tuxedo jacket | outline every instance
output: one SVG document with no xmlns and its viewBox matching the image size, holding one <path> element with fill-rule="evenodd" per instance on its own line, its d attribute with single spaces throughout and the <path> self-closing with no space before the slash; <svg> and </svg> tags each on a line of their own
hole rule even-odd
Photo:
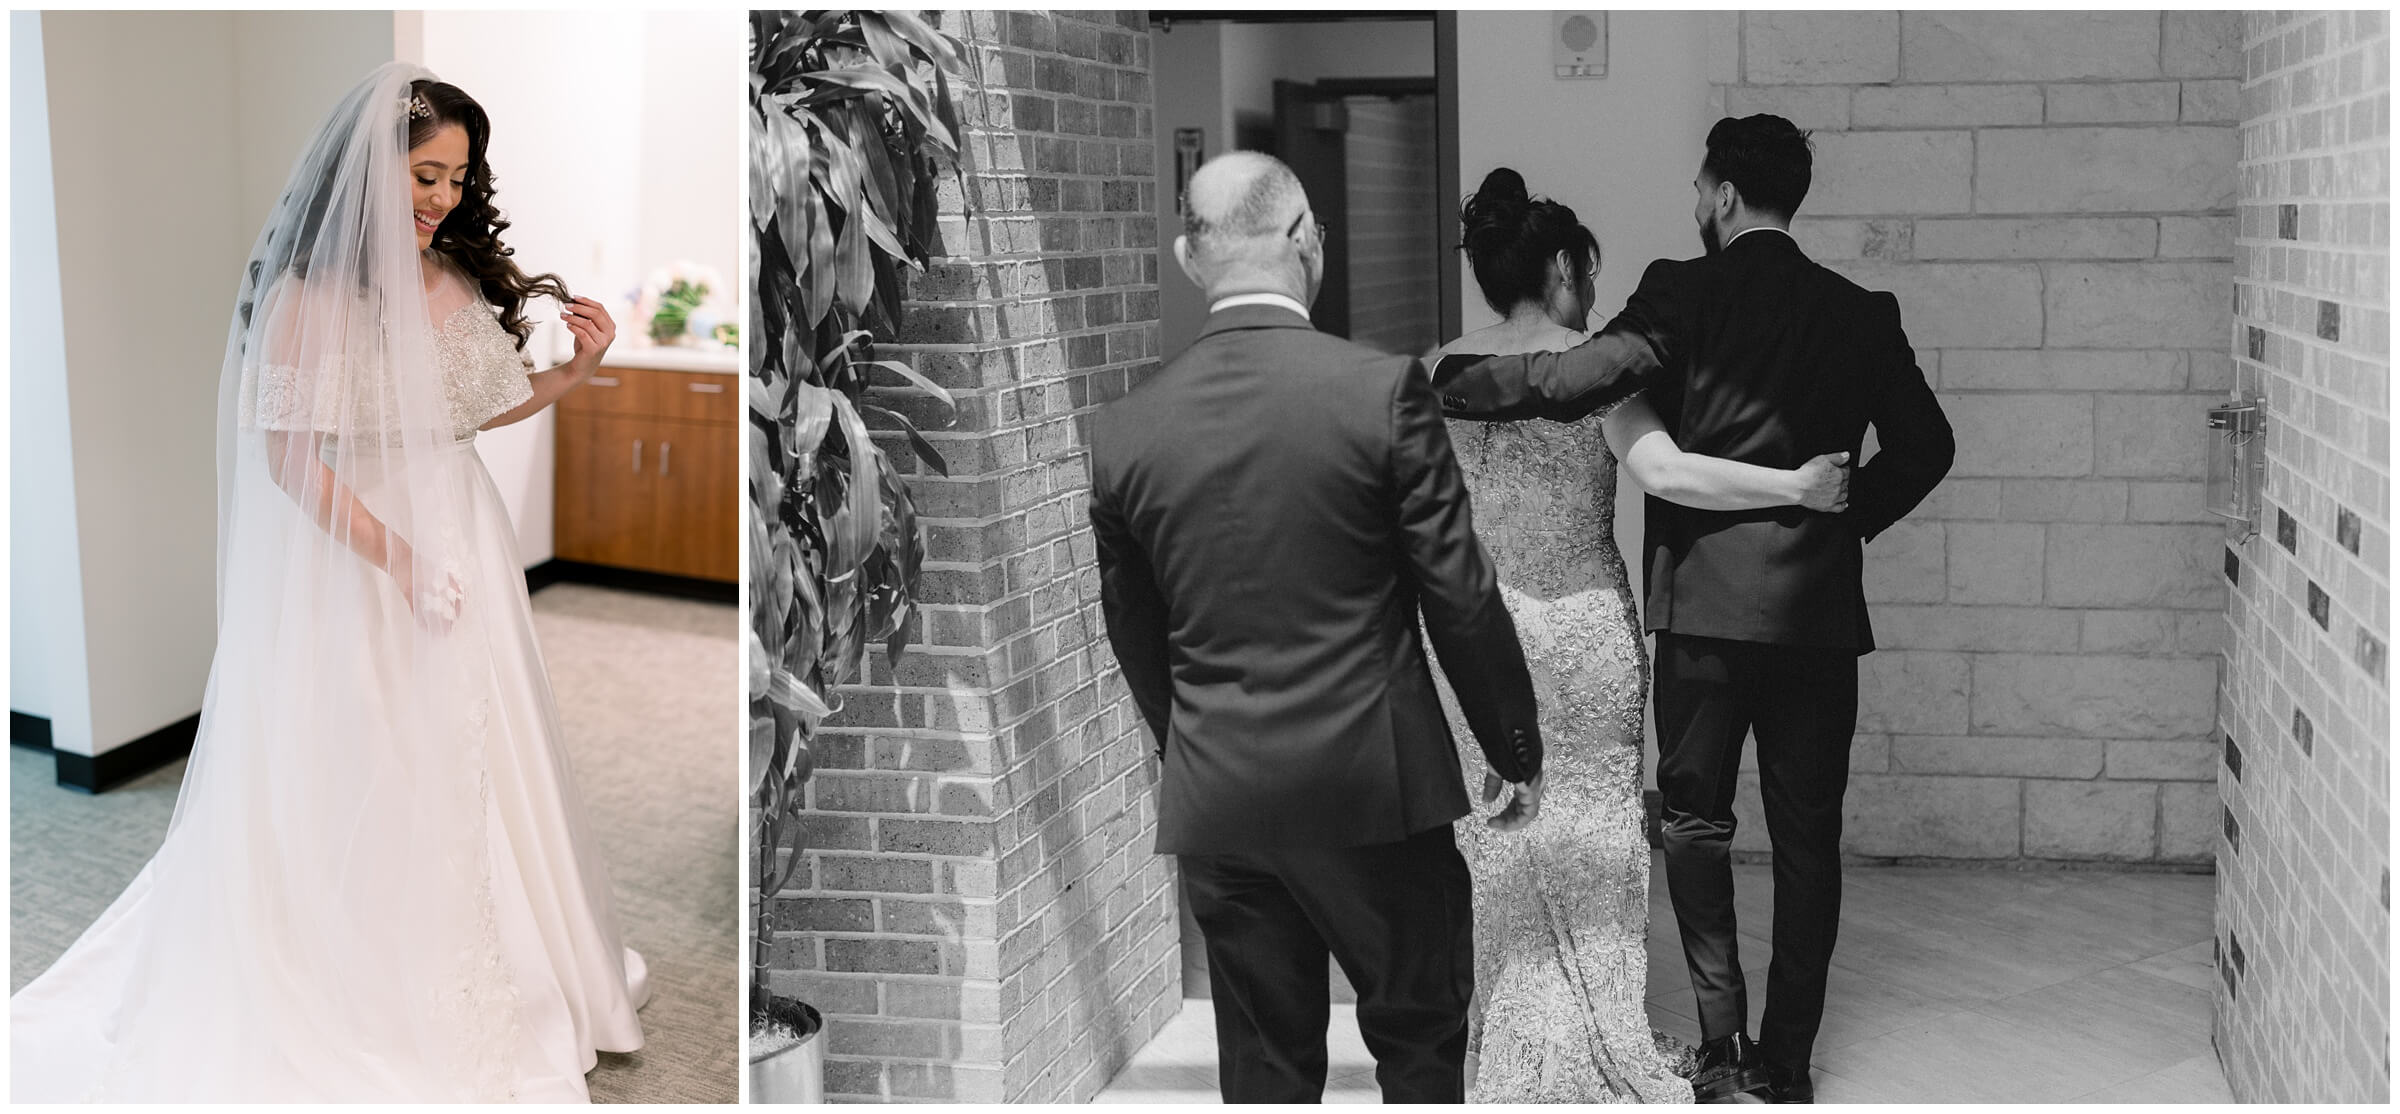
<svg viewBox="0 0 2400 1114">
<path fill-rule="evenodd" d="M 1290 309 L 1241 305 L 1212 314 L 1196 342 L 1137 390 L 1099 411 L 1091 427 L 1091 509 L 1108 634 L 1135 702 L 1161 749 L 1159 852 L 1196 853 L 1388 843 L 1457 819 L 1470 809 L 1453 740 L 1434 690 L 1418 616 L 1491 767 L 1508 781 L 1526 781 L 1541 769 L 1542 751 L 1531 679 L 1492 565 L 1479 542 L 1438 403 L 1418 363 L 1320 333 Z"/>
<path fill-rule="evenodd" d="M 1645 504 L 1646 629 L 1721 639 L 1868 652 L 1875 646 L 1861 584 L 1862 546 L 1916 507 L 1947 473 L 1954 455 L 1953 431 L 1917 365 L 1892 294 L 1866 290 L 1808 259 L 1788 233 L 1766 228 L 1741 235 L 1714 256 L 1652 263 L 1622 313 L 1573 350 L 1483 360 L 1437 386 L 1452 416 L 1500 420 L 1533 417 L 1572 421 L 1642 389 L 1684 451 L 1779 468 L 1793 468 L 1820 454 L 1848 451 L 1856 463 L 1867 427 L 1875 428 L 1879 451 L 1853 471 L 1848 511 L 1837 515 L 1788 506 L 1740 512 L 1699 510 L 1652 497 Z"/>
</svg>

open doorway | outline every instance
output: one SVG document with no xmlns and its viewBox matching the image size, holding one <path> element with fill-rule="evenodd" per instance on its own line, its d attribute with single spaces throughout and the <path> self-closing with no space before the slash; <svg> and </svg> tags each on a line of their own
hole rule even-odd
<svg viewBox="0 0 2400 1114">
<path fill-rule="evenodd" d="M 1436 89 L 1432 78 L 1275 80 L 1273 152 L 1293 167 L 1327 229 L 1325 285 L 1312 311 L 1319 328 L 1387 352 L 1419 355 L 1438 344 L 1440 228 L 1446 213 L 1436 190 Z"/>
<path fill-rule="evenodd" d="M 1232 149 L 1260 150 L 1283 159 L 1301 179 L 1319 219 L 1328 226 L 1325 285 L 1311 311 L 1316 328 L 1389 352 L 1420 355 L 1458 331 L 1455 201 L 1444 197 L 1438 183 L 1455 180 L 1455 100 L 1440 62 L 1453 30 L 1448 13 L 1278 14 L 1249 12 L 1156 12 L 1150 17 L 1158 147 L 1162 354 L 1170 359 L 1197 336 L 1208 306 L 1174 261 L 1171 243 L 1182 222 L 1181 182 L 1198 163 Z"/>
</svg>

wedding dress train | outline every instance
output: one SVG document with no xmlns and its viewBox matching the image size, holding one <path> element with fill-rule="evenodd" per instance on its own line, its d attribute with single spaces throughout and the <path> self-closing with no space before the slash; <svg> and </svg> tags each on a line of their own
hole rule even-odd
<svg viewBox="0 0 2400 1114">
<path fill-rule="evenodd" d="M 1475 995 L 1469 1023 L 1470 1102 L 1691 1102 L 1692 1092 L 1648 1024 L 1644 1004 L 1650 849 L 1643 836 L 1640 779 L 1649 667 L 1625 564 L 1613 536 L 1616 469 L 1596 416 L 1576 424 L 1449 422 L 1451 437 L 1472 501 L 1478 535 L 1490 552 L 1534 678 L 1546 751 L 1545 791 L 1538 819 L 1514 833 L 1494 831 L 1472 813 L 1455 828 L 1474 886 Z M 1480 786 L 1485 766 L 1472 746 L 1461 746 L 1469 786 Z M 1473 738 L 1445 685 L 1442 693 L 1457 739 Z M 1451 354 L 1441 365 L 1469 363 L 1479 357 Z"/>
<path fill-rule="evenodd" d="M 346 553 L 293 555 L 292 533 L 231 529 L 221 600 L 277 600 L 275 577 L 317 577 L 312 608 L 226 606 L 193 754 L 165 843 L 129 887 L 53 966 L 10 1000 L 14 1101 L 584 1101 L 597 1052 L 640 1048 L 646 967 L 619 939 L 610 888 L 571 776 L 507 510 L 474 448 L 473 425 L 530 397 L 511 339 L 452 274 L 429 300 L 453 305 L 434 334 L 435 365 L 464 434 L 446 446 L 391 458 L 356 445 L 343 457 L 345 482 L 397 532 L 438 529 L 410 517 L 427 490 L 448 501 L 439 538 L 420 538 L 420 552 L 445 554 L 464 598 L 453 628 L 428 641 L 391 576 Z M 291 496 L 247 468 L 231 496 L 234 515 L 288 513 Z"/>
</svg>

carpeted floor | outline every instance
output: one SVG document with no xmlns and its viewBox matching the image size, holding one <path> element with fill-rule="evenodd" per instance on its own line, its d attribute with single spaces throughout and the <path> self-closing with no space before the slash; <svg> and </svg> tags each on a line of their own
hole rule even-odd
<svg viewBox="0 0 2400 1114">
<path fill-rule="evenodd" d="M 735 1102 L 738 1094 L 738 748 L 743 737 L 736 613 L 731 607 L 562 583 L 535 594 L 532 604 L 578 779 L 614 883 L 625 940 L 648 960 L 654 994 L 641 1013 L 647 1046 L 637 1054 L 604 1055 L 590 1077 L 592 1098 L 602 1102 Z M 11 992 L 43 971 L 130 881 L 163 838 L 183 769 L 181 762 L 95 798 L 55 787 L 49 754 L 11 747 Z"/>
</svg>

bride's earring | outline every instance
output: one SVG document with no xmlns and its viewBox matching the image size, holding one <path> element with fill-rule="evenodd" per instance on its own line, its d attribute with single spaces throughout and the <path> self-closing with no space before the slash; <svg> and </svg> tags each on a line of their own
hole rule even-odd
<svg viewBox="0 0 2400 1114">
<path fill-rule="evenodd" d="M 1565 252 L 1554 254 L 1552 262 L 1550 294 L 1547 300 L 1550 318 L 1555 322 L 1571 326 L 1579 306 L 1572 260 Z"/>
</svg>

